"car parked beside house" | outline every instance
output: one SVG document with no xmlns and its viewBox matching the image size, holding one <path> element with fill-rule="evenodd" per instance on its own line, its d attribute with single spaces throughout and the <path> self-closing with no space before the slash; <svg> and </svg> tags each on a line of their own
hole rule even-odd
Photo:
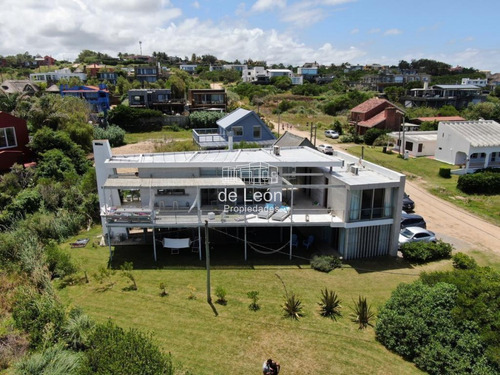
<svg viewBox="0 0 500 375">
<path fill-rule="evenodd" d="M 322 144 L 318 146 L 317 149 L 322 152 L 329 155 L 333 155 L 333 147 L 330 145 Z"/>
<path fill-rule="evenodd" d="M 328 138 L 337 139 L 339 138 L 339 133 L 333 130 L 326 130 L 325 132 L 325 136 Z"/>
<path fill-rule="evenodd" d="M 413 212 L 415 207 L 415 203 L 414 202 L 405 191 L 403 198 L 403 208 L 402 206 L 403 211 L 407 212 Z"/>
<path fill-rule="evenodd" d="M 404 211 L 403 211 L 401 215 L 401 227 L 402 229 L 408 227 L 420 227 L 424 229 L 426 229 L 426 223 L 422 216 L 415 214 L 409 214 Z"/>
<path fill-rule="evenodd" d="M 436 242 L 436 238 L 435 233 L 419 227 L 408 227 L 401 230 L 398 242 L 400 249 L 403 244 L 414 242 Z"/>
</svg>

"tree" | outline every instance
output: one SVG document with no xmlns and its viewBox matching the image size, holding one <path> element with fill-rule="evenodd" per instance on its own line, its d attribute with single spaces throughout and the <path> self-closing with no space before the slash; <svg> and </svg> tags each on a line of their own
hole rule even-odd
<svg viewBox="0 0 500 375">
<path fill-rule="evenodd" d="M 167 82 L 170 86 L 172 94 L 172 97 L 176 99 L 183 99 L 185 98 L 186 86 L 185 82 L 178 76 L 176 75 L 172 75 L 168 80 L 168 82 Z"/>
<path fill-rule="evenodd" d="M 384 93 L 386 94 L 389 101 L 397 103 L 400 102 L 400 98 L 405 95 L 405 90 L 403 87 L 399 86 L 389 86 L 384 89 Z"/>
<path fill-rule="evenodd" d="M 285 90 L 289 89 L 292 85 L 292 82 L 290 78 L 286 76 L 279 76 L 277 77 L 272 77 L 271 80 L 271 84 L 281 90 Z"/>
<path fill-rule="evenodd" d="M 57 181 L 61 181 L 64 180 L 67 174 L 75 174 L 76 172 L 74 167 L 70 158 L 65 155 L 61 150 L 56 149 L 52 149 L 40 154 L 40 158 L 38 162 L 36 172 L 38 177 L 44 177 L 53 179 Z"/>
</svg>

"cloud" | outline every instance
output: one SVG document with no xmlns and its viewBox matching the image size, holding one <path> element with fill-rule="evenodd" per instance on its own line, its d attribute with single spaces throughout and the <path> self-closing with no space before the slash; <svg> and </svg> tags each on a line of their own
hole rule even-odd
<svg viewBox="0 0 500 375">
<path fill-rule="evenodd" d="M 393 29 L 389 29 L 384 32 L 385 37 L 386 36 L 397 35 L 402 34 L 402 31 L 398 29 L 394 28 Z"/>
<path fill-rule="evenodd" d="M 368 31 L 370 32 L 368 33 L 373 34 L 381 32 L 381 29 L 380 28 L 373 28 Z"/>
<path fill-rule="evenodd" d="M 353 29 L 350 31 L 350 34 L 357 34 L 361 31 L 357 28 Z"/>
<path fill-rule="evenodd" d="M 321 21 L 328 15 L 323 9 L 311 7 L 309 2 L 299 2 L 287 8 L 287 10 L 282 14 L 281 19 L 283 22 L 291 23 L 299 27 L 306 27 Z"/>
<path fill-rule="evenodd" d="M 194 1 L 192 4 L 192 5 L 195 9 L 199 9 L 200 7 L 200 3 L 198 1 Z"/>
<path fill-rule="evenodd" d="M 276 8 L 285 8 L 286 6 L 286 0 L 257 0 L 251 8 L 251 11 L 257 12 L 261 12 L 275 9 Z"/>
<path fill-rule="evenodd" d="M 333 6 L 339 5 L 347 3 L 355 2 L 357 0 L 320 0 L 319 2 L 324 5 L 328 5 Z"/>
</svg>

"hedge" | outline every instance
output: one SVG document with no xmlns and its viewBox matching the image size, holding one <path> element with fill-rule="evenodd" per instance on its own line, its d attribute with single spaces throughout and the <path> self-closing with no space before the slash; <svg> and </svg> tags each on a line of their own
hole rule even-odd
<svg viewBox="0 0 500 375">
<path fill-rule="evenodd" d="M 412 262 L 420 263 L 424 263 L 435 260 L 449 258 L 453 249 L 453 246 L 440 240 L 436 242 L 412 242 L 404 244 L 401 249 L 404 258 Z"/>
<path fill-rule="evenodd" d="M 160 111 L 148 109 L 133 108 L 123 105 L 119 105 L 108 113 L 108 122 L 118 126 L 128 132 L 134 132 L 157 131 L 162 129 L 163 123 L 163 113 Z"/>
<path fill-rule="evenodd" d="M 500 173 L 495 171 L 490 170 L 486 171 L 472 174 L 468 174 L 460 176 L 457 184 L 457 188 L 467 194 L 478 194 L 493 195 L 500 194 Z"/>
</svg>

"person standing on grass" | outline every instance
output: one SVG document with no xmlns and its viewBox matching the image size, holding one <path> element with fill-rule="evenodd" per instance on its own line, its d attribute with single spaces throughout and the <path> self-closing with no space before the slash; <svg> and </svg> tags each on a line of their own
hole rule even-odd
<svg viewBox="0 0 500 375">
<path fill-rule="evenodd" d="M 279 363 L 276 362 L 271 359 L 268 359 L 263 365 L 263 375 L 278 375 L 280 370 L 280 366 Z"/>
</svg>

